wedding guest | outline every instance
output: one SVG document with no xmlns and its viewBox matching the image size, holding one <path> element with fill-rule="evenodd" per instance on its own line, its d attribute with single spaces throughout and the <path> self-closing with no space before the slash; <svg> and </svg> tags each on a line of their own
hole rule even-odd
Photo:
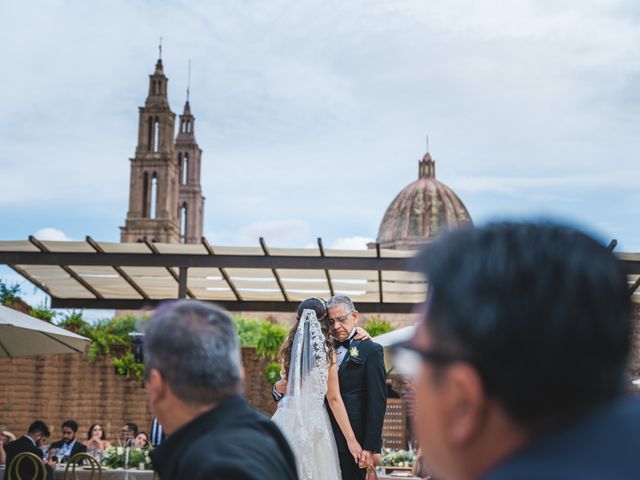
<svg viewBox="0 0 640 480">
<path fill-rule="evenodd" d="M 62 425 L 62 432 L 63 438 L 57 442 L 53 442 L 50 446 L 49 453 L 49 458 L 51 458 L 55 455 L 59 457 L 61 452 L 64 456 L 64 461 L 68 462 L 70 458 L 79 453 L 84 453 L 88 450 L 86 446 L 78 441 L 76 436 L 78 429 L 78 425 L 76 421 L 72 420 L 67 420 Z"/>
<path fill-rule="evenodd" d="M 146 432 L 139 432 L 137 436 L 133 439 L 133 447 L 141 449 L 145 449 L 149 448 L 149 440 L 148 436 Z"/>
<path fill-rule="evenodd" d="M 606 247 L 573 228 L 554 224 L 508 223 L 455 231 L 440 237 L 417 260 L 430 286 L 424 316 L 413 339 L 396 353 L 396 365 L 413 378 L 416 392 L 415 418 L 421 445 L 434 475 L 439 478 L 496 480 L 511 479 L 637 479 L 640 471 L 640 398 L 628 397 L 627 363 L 630 350 L 632 325 L 629 289 L 623 265 Z"/>
<path fill-rule="evenodd" d="M 126 423 L 121 430 L 121 434 L 119 439 L 122 445 L 126 447 L 128 446 L 132 446 L 133 439 L 138 435 L 139 429 L 138 425 L 134 423 Z"/>
<path fill-rule="evenodd" d="M 106 448 L 108 448 L 111 446 L 110 442 L 106 440 L 106 436 L 105 432 L 103 428 L 100 424 L 93 424 L 89 429 L 87 436 L 88 441 L 86 442 L 87 452 L 94 456 L 103 454 Z"/>
<path fill-rule="evenodd" d="M 4 427 L 0 427 L 0 442 L 1 442 L 6 445 L 7 444 L 12 441 L 16 440 L 16 436 L 11 432 L 9 431 Z"/>
<path fill-rule="evenodd" d="M 47 478 L 53 480 L 53 470 L 50 464 L 44 463 L 44 455 L 40 447 L 44 444 L 44 441 L 50 436 L 50 430 L 44 422 L 37 420 L 30 425 L 28 429 L 27 434 L 11 442 L 4 447 L 6 454 L 6 463 L 5 480 L 9 479 L 9 468 L 13 459 L 20 453 L 28 452 L 37 456 L 43 463 L 47 472 Z M 24 479 L 34 478 L 36 473 L 34 465 L 31 462 L 23 461 L 17 470 L 18 476 Z"/>
<path fill-rule="evenodd" d="M 159 447 L 151 451 L 153 464 L 161 479 L 187 479 L 194 480 L 225 479 L 296 480 L 297 476 L 294 456 L 282 434 L 270 420 L 251 409 L 241 396 L 243 375 L 238 336 L 231 318 L 222 310 L 210 304 L 189 300 L 176 302 L 158 309 L 145 329 L 145 382 L 152 410 L 168 434 L 167 440 Z"/>
</svg>

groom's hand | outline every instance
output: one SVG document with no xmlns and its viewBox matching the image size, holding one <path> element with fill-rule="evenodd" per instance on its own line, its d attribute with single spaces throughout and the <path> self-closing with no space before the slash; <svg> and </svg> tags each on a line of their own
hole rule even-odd
<svg viewBox="0 0 640 480">
<path fill-rule="evenodd" d="M 367 450 L 363 450 L 359 461 L 359 468 L 367 468 L 373 464 L 373 454 L 372 452 Z"/>
<path fill-rule="evenodd" d="M 279 393 L 283 395 L 286 393 L 287 385 L 287 380 L 286 378 L 282 378 L 275 383 L 275 390 Z"/>
</svg>

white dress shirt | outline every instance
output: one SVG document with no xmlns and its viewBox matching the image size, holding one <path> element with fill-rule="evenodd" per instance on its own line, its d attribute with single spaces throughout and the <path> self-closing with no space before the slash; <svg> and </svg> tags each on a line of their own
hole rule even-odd
<svg viewBox="0 0 640 480">
<path fill-rule="evenodd" d="M 341 345 L 336 349 L 336 361 L 338 366 L 340 366 L 346 356 L 347 351 L 348 351 L 346 347 L 345 347 Z M 348 338 L 350 342 L 351 341 L 355 335 L 356 332 L 355 327 L 351 332 Z"/>
</svg>

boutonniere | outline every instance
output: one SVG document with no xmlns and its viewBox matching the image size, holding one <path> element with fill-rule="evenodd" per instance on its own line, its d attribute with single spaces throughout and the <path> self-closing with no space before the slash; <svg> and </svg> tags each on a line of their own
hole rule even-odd
<svg viewBox="0 0 640 480">
<path fill-rule="evenodd" d="M 357 348 L 357 347 L 353 346 L 349 351 L 350 356 L 353 358 L 358 358 L 359 352 Z"/>
</svg>

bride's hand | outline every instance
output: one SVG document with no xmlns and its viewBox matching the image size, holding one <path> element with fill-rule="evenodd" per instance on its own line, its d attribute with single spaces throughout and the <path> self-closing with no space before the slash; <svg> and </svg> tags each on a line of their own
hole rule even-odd
<svg viewBox="0 0 640 480">
<path fill-rule="evenodd" d="M 354 458 L 355 463 L 359 463 L 360 458 L 362 453 L 362 448 L 356 439 L 355 438 L 347 441 L 349 450 L 352 455 Z"/>
<path fill-rule="evenodd" d="M 367 340 L 371 339 L 371 337 L 368 332 L 361 327 L 356 327 L 356 331 L 354 337 L 352 337 L 356 340 Z"/>
</svg>

